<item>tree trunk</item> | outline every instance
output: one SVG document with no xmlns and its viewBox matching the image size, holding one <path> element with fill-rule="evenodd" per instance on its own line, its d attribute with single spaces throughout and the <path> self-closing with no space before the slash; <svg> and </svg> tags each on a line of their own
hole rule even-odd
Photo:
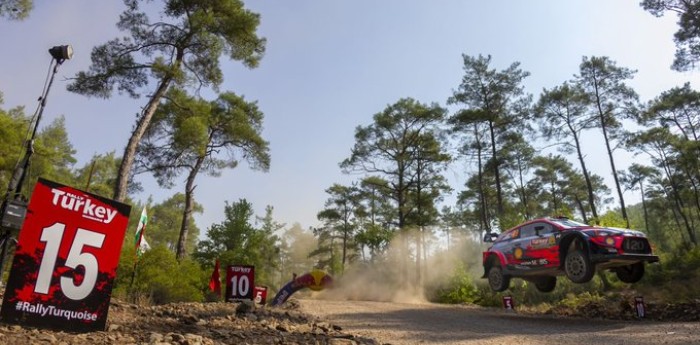
<svg viewBox="0 0 700 345">
<path fill-rule="evenodd" d="M 345 212 L 344 218 L 344 222 L 343 227 L 344 225 L 343 234 L 342 254 L 341 275 L 344 273 L 345 264 L 346 264 L 347 249 L 348 237 L 350 230 L 349 217 L 347 209 L 343 211 Z"/>
<path fill-rule="evenodd" d="M 421 265 L 422 253 L 421 254 L 422 246 L 422 240 L 421 235 L 423 222 L 422 215 L 422 206 L 421 194 L 422 190 L 421 171 L 421 160 L 420 149 L 417 159 L 417 174 L 416 178 L 417 182 L 416 189 L 416 207 L 418 216 L 417 219 L 418 225 L 416 237 L 416 289 L 420 288 L 422 283 L 422 274 L 421 270 L 422 264 Z"/>
<path fill-rule="evenodd" d="M 527 194 L 525 189 L 522 164 L 520 156 L 517 156 L 520 185 L 521 202 L 523 203 L 523 207 L 525 216 L 525 218 L 529 220 L 530 218 L 529 210 L 528 205 L 528 201 Z"/>
<path fill-rule="evenodd" d="M 180 261 L 186 257 L 186 245 L 189 229 L 189 222 L 192 213 L 194 201 L 193 195 L 195 187 L 194 182 L 205 158 L 205 156 L 200 156 L 197 160 L 197 162 L 188 175 L 185 190 L 185 205 L 178 242 L 176 254 L 177 261 Z"/>
<path fill-rule="evenodd" d="M 597 210 L 595 206 L 595 198 L 593 189 L 589 174 L 582 154 L 581 149 L 580 142 L 578 136 L 571 126 L 569 127 L 574 139 L 578 157 L 586 183 L 588 192 L 588 197 L 590 206 L 592 213 L 594 219 L 596 224 L 598 223 L 598 217 Z M 584 223 L 586 218 L 584 214 Z"/>
<path fill-rule="evenodd" d="M 644 189 L 642 180 L 640 179 L 639 183 L 640 183 L 641 198 L 642 202 L 645 226 L 645 232 L 648 233 L 649 231 L 649 225 L 648 212 L 646 204 L 645 197 Z"/>
<path fill-rule="evenodd" d="M 136 152 L 142 138 L 148 127 L 161 99 L 165 94 L 172 80 L 169 76 L 160 81 L 160 83 L 156 91 L 151 97 L 142 115 L 140 116 L 125 148 L 121 163 L 118 170 L 113 198 L 118 201 L 123 202 L 127 195 L 127 191 L 130 175 Z"/>
<path fill-rule="evenodd" d="M 699 215 L 700 213 L 700 195 L 696 181 L 696 180 L 693 176 L 692 172 L 689 169 L 685 168 L 683 169 L 687 177 L 687 179 L 690 183 L 692 187 L 694 198 L 695 206 L 698 212 Z"/>
<path fill-rule="evenodd" d="M 622 216 L 626 223 L 626 227 L 629 228 L 630 227 L 629 220 L 627 214 L 623 195 L 621 187 L 619 181 L 612 150 L 610 146 L 610 141 L 608 137 L 607 128 L 605 121 L 605 115 L 602 108 L 601 103 L 599 96 L 597 82 L 596 83 L 596 105 L 598 109 L 598 115 L 600 122 L 601 128 L 604 138 L 609 159 L 611 165 L 612 173 L 620 201 Z"/>
<path fill-rule="evenodd" d="M 690 128 L 692 132 L 694 140 L 697 141 L 698 141 L 698 135 L 696 131 L 695 125 L 692 124 L 694 123 L 690 117 L 690 116 L 687 111 L 685 111 L 686 119 L 690 125 Z"/>
<path fill-rule="evenodd" d="M 405 228 L 405 216 L 404 212 L 405 202 L 404 194 L 405 192 L 404 187 L 405 168 L 403 162 L 399 162 L 398 171 L 398 185 L 396 189 L 396 195 L 398 214 L 398 229 L 401 239 L 401 257 L 399 258 L 400 262 L 400 273 L 399 275 L 401 283 L 404 287 L 408 287 L 408 259 L 409 261 L 408 235 Z"/>
<path fill-rule="evenodd" d="M 692 227 L 690 224 L 688 217 L 683 210 L 685 208 L 684 204 L 676 187 L 674 182 L 671 182 L 673 193 L 673 198 L 676 204 L 677 209 L 679 214 L 683 220 L 690 240 L 694 244 L 692 245 L 697 245 L 697 241 Z"/>
<path fill-rule="evenodd" d="M 606 147 L 610 162 L 613 176 L 615 182 L 618 195 L 620 201 L 622 216 L 626 223 L 626 227 L 629 228 L 630 226 L 623 195 L 614 161 L 612 150 L 610 144 L 607 133 L 604 123 L 604 120 L 601 116 L 601 122 L 603 122 L 603 133 L 605 141 Z"/>
<path fill-rule="evenodd" d="M 582 217 L 584 223 L 588 224 L 588 221 L 585 208 L 583 204 L 581 199 L 576 195 L 574 195 L 574 199 L 581 213 Z"/>
<path fill-rule="evenodd" d="M 684 244 L 686 244 L 685 240 L 685 236 L 683 231 L 683 227 L 679 218 L 678 212 L 676 207 L 674 198 L 671 195 L 665 186 L 662 189 L 667 201 L 670 203 L 672 207 L 670 208 L 678 231 L 680 236 L 683 241 Z"/>
<path fill-rule="evenodd" d="M 555 215 L 558 215 L 558 204 L 556 194 L 556 187 L 554 182 L 551 182 L 551 191 L 552 201 L 553 211 Z"/>
<path fill-rule="evenodd" d="M 416 284 L 414 288 L 419 289 L 422 283 L 421 266 L 422 251 L 421 244 L 422 246 L 421 235 L 421 226 L 418 226 L 416 233 Z"/>
<path fill-rule="evenodd" d="M 481 142 L 479 138 L 478 128 L 477 124 L 474 124 L 474 131 L 476 140 L 477 148 L 477 152 L 478 172 L 477 170 L 478 188 L 479 200 L 481 205 L 480 216 L 481 221 L 483 227 L 479 229 L 485 229 L 487 233 L 491 233 L 490 221 L 489 223 L 487 212 L 488 207 L 483 185 L 483 172 L 482 155 L 482 151 Z"/>
<path fill-rule="evenodd" d="M 683 221 L 690 240 L 693 245 L 697 245 L 697 241 L 695 236 L 694 231 L 690 224 L 687 216 L 684 211 L 685 206 L 678 190 L 678 188 L 673 178 L 673 175 L 670 170 L 668 166 L 666 157 L 663 156 L 662 164 L 664 171 L 669 182 L 672 190 L 672 198 L 676 207 L 678 213 L 681 217 Z"/>
<path fill-rule="evenodd" d="M 495 132 L 493 124 L 490 120 L 489 123 L 489 128 L 491 137 L 492 157 L 494 161 L 494 171 L 496 184 L 497 194 L 497 211 L 499 220 L 503 213 L 503 205 L 499 165 L 500 165 L 499 158 L 497 154 Z"/>
</svg>

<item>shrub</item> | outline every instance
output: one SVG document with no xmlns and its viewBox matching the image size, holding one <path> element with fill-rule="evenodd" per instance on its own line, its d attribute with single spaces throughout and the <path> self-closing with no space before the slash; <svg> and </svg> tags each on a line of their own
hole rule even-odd
<svg viewBox="0 0 700 345">
<path fill-rule="evenodd" d="M 134 281 L 129 290 L 129 294 L 134 300 L 146 297 L 154 304 L 162 304 L 174 302 L 200 302 L 204 300 L 204 293 L 207 282 L 207 275 L 196 262 L 186 259 L 181 262 L 177 261 L 174 254 L 164 246 L 157 246 L 142 255 L 137 262 Z"/>
<path fill-rule="evenodd" d="M 585 292 L 577 294 L 571 293 L 567 294 L 566 298 L 563 299 L 556 305 L 568 308 L 574 310 L 595 303 L 603 303 L 605 300 L 605 298 L 599 294 L 595 292 Z"/>
<path fill-rule="evenodd" d="M 436 288 L 434 294 L 435 295 L 434 299 L 442 303 L 474 303 L 479 296 L 478 289 L 474 284 L 471 277 L 467 272 L 463 264 L 462 264 L 455 268 L 451 276 L 445 284 Z"/>
</svg>

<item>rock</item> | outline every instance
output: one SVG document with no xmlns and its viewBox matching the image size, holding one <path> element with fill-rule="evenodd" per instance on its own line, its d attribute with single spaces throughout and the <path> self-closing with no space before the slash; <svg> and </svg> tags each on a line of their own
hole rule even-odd
<svg viewBox="0 0 700 345">
<path fill-rule="evenodd" d="M 349 339 L 335 338 L 334 339 L 330 339 L 329 344 L 330 345 L 357 345 L 357 342 L 354 341 Z"/>
<path fill-rule="evenodd" d="M 48 342 L 51 344 L 53 344 L 57 342 L 58 341 L 56 337 L 54 335 L 46 333 L 43 333 L 38 335 L 38 339 L 42 341 Z"/>
<path fill-rule="evenodd" d="M 150 343 L 161 342 L 163 339 L 164 338 L 162 334 L 157 333 L 153 332 L 154 333 L 150 333 L 149 337 L 149 341 Z"/>
<path fill-rule="evenodd" d="M 203 343 L 203 336 L 194 334 L 188 333 L 184 335 L 185 341 L 184 343 L 188 345 L 202 345 Z"/>
<path fill-rule="evenodd" d="M 236 308 L 236 314 L 244 314 L 253 312 L 256 308 L 256 304 L 252 301 L 245 300 L 240 302 L 239 302 Z"/>
<path fill-rule="evenodd" d="M 174 333 L 169 333 L 168 335 L 172 340 L 173 342 L 180 343 L 184 341 L 185 339 L 185 338 L 182 334 Z"/>
</svg>

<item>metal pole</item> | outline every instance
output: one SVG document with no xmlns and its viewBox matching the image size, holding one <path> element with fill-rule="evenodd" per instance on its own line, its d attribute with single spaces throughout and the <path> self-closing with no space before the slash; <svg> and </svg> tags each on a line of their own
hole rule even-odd
<svg viewBox="0 0 700 345">
<path fill-rule="evenodd" d="M 11 179 L 4 199 L 0 208 L 0 217 L 3 217 L 6 213 L 9 201 L 21 197 L 21 192 L 30 164 L 30 159 L 34 151 L 33 144 L 46 103 L 48 95 L 58 69 L 63 61 L 52 59 L 52 64 L 56 61 L 48 84 L 44 92 L 40 98 L 40 106 L 31 136 L 27 144 L 26 151 L 21 164 L 18 165 Z M 2 246 L 0 250 L 0 285 L 2 282 L 2 277 L 4 270 L 8 248 L 8 243 L 10 240 L 11 232 L 11 228 L 4 228 L 2 236 Z"/>
</svg>

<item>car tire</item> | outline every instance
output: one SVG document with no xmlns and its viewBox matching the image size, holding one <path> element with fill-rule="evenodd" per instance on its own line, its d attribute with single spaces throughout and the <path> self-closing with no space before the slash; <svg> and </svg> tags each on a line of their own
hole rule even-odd
<svg viewBox="0 0 700 345">
<path fill-rule="evenodd" d="M 510 284 L 510 276 L 504 275 L 501 267 L 497 265 L 494 265 L 490 267 L 488 274 L 488 280 L 490 288 L 495 292 L 499 292 L 507 290 Z"/>
<path fill-rule="evenodd" d="M 556 288 L 557 278 L 555 277 L 542 277 L 544 278 L 537 279 L 534 283 L 538 291 L 545 293 L 551 292 Z"/>
<path fill-rule="evenodd" d="M 585 283 L 590 281 L 593 277 L 595 273 L 595 269 L 590 261 L 581 249 L 575 249 L 568 252 L 565 259 L 564 266 L 565 273 L 568 279 L 575 283 Z"/>
<path fill-rule="evenodd" d="M 617 276 L 619 280 L 625 283 L 635 283 L 641 280 L 644 275 L 645 267 L 643 262 L 639 262 L 634 264 L 617 268 L 615 271 Z"/>
</svg>

